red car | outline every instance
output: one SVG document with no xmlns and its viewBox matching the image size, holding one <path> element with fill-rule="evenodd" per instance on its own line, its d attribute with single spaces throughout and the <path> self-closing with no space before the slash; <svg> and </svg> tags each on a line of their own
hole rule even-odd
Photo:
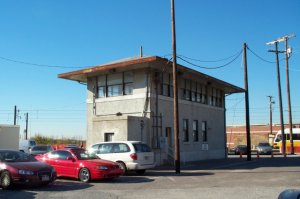
<svg viewBox="0 0 300 199">
<path fill-rule="evenodd" d="M 78 179 L 83 182 L 88 182 L 91 180 L 95 180 L 107 178 L 116 178 L 124 174 L 124 170 L 120 168 L 118 164 L 114 162 L 100 159 L 96 155 L 90 154 L 84 149 L 77 149 L 62 149 L 50 152 L 43 155 L 37 156 L 35 157 L 37 160 L 45 162 L 49 164 L 54 167 L 57 172 L 58 176 L 70 177 Z"/>
<path fill-rule="evenodd" d="M 11 150 L 0 150 L 0 185 L 3 189 L 7 189 L 11 187 L 15 184 L 23 184 L 34 185 L 32 184 L 41 185 L 46 185 L 52 182 L 56 179 L 56 173 L 55 169 L 51 166 L 47 164 L 38 161 L 32 156 L 23 152 Z"/>
</svg>

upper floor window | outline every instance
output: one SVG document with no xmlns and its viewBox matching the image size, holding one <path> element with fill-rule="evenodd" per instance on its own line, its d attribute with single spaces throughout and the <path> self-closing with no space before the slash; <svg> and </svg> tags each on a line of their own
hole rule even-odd
<svg viewBox="0 0 300 199">
<path fill-rule="evenodd" d="M 209 104 L 213 106 L 215 106 L 222 107 L 223 105 L 223 92 L 219 89 L 215 88 L 211 88 L 210 104 L 209 102 Z"/>
<path fill-rule="evenodd" d="M 187 79 L 183 79 L 182 83 L 181 81 L 182 91 L 182 99 L 195 102 L 201 103 L 205 104 L 206 102 L 206 86 L 195 81 L 194 81 Z"/>
<path fill-rule="evenodd" d="M 165 96 L 172 97 L 173 97 L 173 82 L 172 75 L 168 73 L 162 73 L 161 78 L 161 94 Z"/>
<path fill-rule="evenodd" d="M 132 94 L 133 88 L 133 74 L 131 71 L 129 72 L 118 73 L 99 76 L 97 79 L 98 91 L 98 96 L 99 98 L 108 97 L 119 96 L 124 95 L 128 95 Z"/>
</svg>

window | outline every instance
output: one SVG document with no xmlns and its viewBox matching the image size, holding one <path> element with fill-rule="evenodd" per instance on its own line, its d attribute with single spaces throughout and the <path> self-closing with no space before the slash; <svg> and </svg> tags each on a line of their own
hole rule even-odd
<svg viewBox="0 0 300 199">
<path fill-rule="evenodd" d="M 183 122 L 183 131 L 184 137 L 183 141 L 186 142 L 190 141 L 189 140 L 189 136 L 188 125 L 188 119 L 184 119 Z"/>
<path fill-rule="evenodd" d="M 193 141 L 197 142 L 198 140 L 199 142 L 198 133 L 198 120 L 194 120 L 193 123 Z"/>
<path fill-rule="evenodd" d="M 100 76 L 97 78 L 98 92 L 98 97 L 101 98 L 106 97 L 106 76 Z"/>
<path fill-rule="evenodd" d="M 112 74 L 104 75 L 97 77 L 97 81 L 98 91 L 97 89 L 98 94 L 98 98 L 109 97 L 119 96 L 124 95 L 131 95 L 133 92 L 133 74 L 132 70 L 127 72 L 121 73 L 116 73 Z"/>
<path fill-rule="evenodd" d="M 207 142 L 207 122 L 206 121 L 202 121 L 202 136 L 203 140 L 201 141 L 206 142 Z"/>
<path fill-rule="evenodd" d="M 111 153 L 113 146 L 113 144 L 100 144 L 99 148 L 98 153 L 101 154 Z"/>
<path fill-rule="evenodd" d="M 206 87 L 198 82 L 187 79 L 184 79 L 181 84 L 182 92 L 182 99 L 195 102 L 206 104 Z"/>
<path fill-rule="evenodd" d="M 210 105 L 219 107 L 223 107 L 223 94 L 222 90 L 214 88 L 211 89 L 211 94 Z"/>
<path fill-rule="evenodd" d="M 68 157 L 72 157 L 72 154 L 70 152 L 66 151 L 55 151 L 51 153 L 50 153 L 48 157 L 52 159 L 52 158 L 54 159 L 67 160 Z"/>
<path fill-rule="evenodd" d="M 114 133 L 105 133 L 104 136 L 104 140 L 105 142 L 109 142 L 113 140 L 112 138 L 113 138 Z"/>
<path fill-rule="evenodd" d="M 173 97 L 173 86 L 172 86 L 173 84 L 172 75 L 168 73 L 162 73 L 161 78 L 162 78 L 161 83 L 162 81 L 161 88 L 161 95 L 167 96 L 169 97 Z"/>
<path fill-rule="evenodd" d="M 119 143 L 121 144 L 117 144 L 119 145 L 119 149 L 120 151 L 119 152 L 121 153 L 130 152 L 130 149 L 128 145 L 123 143 Z"/>
<path fill-rule="evenodd" d="M 197 97 L 197 83 L 194 81 L 192 81 L 191 84 L 191 101 L 195 102 Z"/>
<path fill-rule="evenodd" d="M 133 72 L 124 72 L 124 95 L 131 95 L 133 90 Z"/>
<path fill-rule="evenodd" d="M 133 145 L 135 149 L 135 150 L 137 153 L 142 152 L 151 152 L 152 151 L 150 147 L 148 145 L 140 143 L 134 143 Z"/>
<path fill-rule="evenodd" d="M 183 91 L 184 99 L 190 101 L 191 99 L 191 81 L 186 79 L 184 81 L 184 87 Z"/>
<path fill-rule="evenodd" d="M 116 73 L 118 74 L 113 74 L 107 75 L 107 87 L 108 91 L 107 94 L 108 97 L 119 96 L 123 94 L 122 83 L 123 83 L 122 78 L 122 73 Z"/>
</svg>

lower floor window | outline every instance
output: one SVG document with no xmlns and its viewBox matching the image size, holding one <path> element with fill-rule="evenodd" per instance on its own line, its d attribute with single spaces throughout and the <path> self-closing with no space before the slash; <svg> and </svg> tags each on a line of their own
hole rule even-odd
<svg viewBox="0 0 300 199">
<path fill-rule="evenodd" d="M 113 138 L 112 140 L 114 133 L 105 133 L 104 136 L 104 141 L 107 142 L 113 141 Z"/>
<path fill-rule="evenodd" d="M 207 138 L 207 122 L 206 121 L 202 121 L 202 134 L 203 142 L 207 142 L 208 141 Z"/>
</svg>

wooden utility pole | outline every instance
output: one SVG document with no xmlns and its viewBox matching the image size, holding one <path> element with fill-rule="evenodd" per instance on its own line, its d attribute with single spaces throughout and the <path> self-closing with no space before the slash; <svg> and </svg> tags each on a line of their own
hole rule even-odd
<svg viewBox="0 0 300 199">
<path fill-rule="evenodd" d="M 289 54 L 288 49 L 289 51 L 288 44 L 288 40 L 289 38 L 295 36 L 293 35 L 289 36 L 285 36 L 285 51 L 286 69 L 286 83 L 287 89 L 288 105 L 289 123 L 289 130 L 290 138 L 291 154 L 294 154 L 293 134 L 293 129 L 291 107 L 290 89 L 289 78 L 289 65 L 288 61 L 289 57 Z"/>
<path fill-rule="evenodd" d="M 176 53 L 176 42 L 175 23 L 175 13 L 174 0 L 171 0 L 171 8 L 172 28 L 172 41 L 173 61 L 173 88 L 174 100 L 173 105 L 174 113 L 173 117 L 174 121 L 174 140 L 175 146 L 174 155 L 175 173 L 179 174 L 180 172 L 180 155 L 179 136 L 179 130 L 178 102 L 178 97 L 177 78 L 177 72 Z"/>
<path fill-rule="evenodd" d="M 282 51 L 278 51 L 278 40 L 274 40 L 276 41 L 268 42 L 267 45 L 275 44 L 275 50 L 269 50 L 269 52 L 275 52 L 276 56 L 276 67 L 277 71 L 278 89 L 279 100 L 280 116 L 281 127 L 282 143 L 282 153 L 285 157 L 286 155 L 286 144 L 285 139 L 286 141 L 284 134 L 284 127 L 283 112 L 282 103 L 281 86 L 280 76 L 279 59 L 278 55 L 279 53 L 283 53 Z"/>
<path fill-rule="evenodd" d="M 244 73 L 245 91 L 245 100 L 246 118 L 246 125 L 247 149 L 247 161 L 251 161 L 251 142 L 250 129 L 250 125 L 249 108 L 249 99 L 248 86 L 248 82 L 247 65 L 247 46 L 245 42 L 243 45 L 243 49 L 244 69 Z"/>
</svg>

